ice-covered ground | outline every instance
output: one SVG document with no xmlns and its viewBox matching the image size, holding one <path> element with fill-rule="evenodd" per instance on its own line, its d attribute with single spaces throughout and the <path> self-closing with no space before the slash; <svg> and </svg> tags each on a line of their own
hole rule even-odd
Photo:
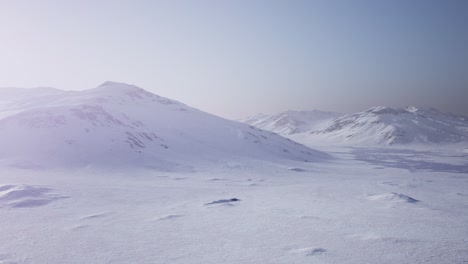
<svg viewBox="0 0 468 264">
<path fill-rule="evenodd" d="M 128 171 L 63 171 L 7 169 L 0 169 L 0 263 L 114 263 L 217 263 L 468 263 L 468 153 L 463 150 L 411 150 L 400 148 L 336 148 L 328 150 L 335 158 L 318 164 L 289 161 L 281 164 L 264 161 L 242 160 L 196 168 L 191 172 Z"/>
</svg>

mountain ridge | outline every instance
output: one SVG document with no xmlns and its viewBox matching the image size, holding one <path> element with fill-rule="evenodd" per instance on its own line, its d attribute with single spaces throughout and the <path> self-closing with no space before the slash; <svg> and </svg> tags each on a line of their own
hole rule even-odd
<svg viewBox="0 0 468 264">
<path fill-rule="evenodd" d="M 311 110 L 306 110 L 300 111 L 290 110 L 270 115 L 260 114 L 241 120 L 243 122 L 256 127 L 274 132 L 284 136 L 306 132 L 314 129 L 319 125 L 329 121 L 341 115 L 341 114 L 333 112 L 327 112 L 313 109 Z"/>
<path fill-rule="evenodd" d="M 451 113 L 446 113 L 431 107 L 418 107 L 414 106 L 398 107 L 375 106 L 363 111 L 340 115 L 334 112 L 334 118 L 322 118 L 316 113 L 330 113 L 313 110 L 309 120 L 306 114 L 300 123 L 291 118 L 292 121 L 280 123 L 277 121 L 284 121 L 285 116 L 294 111 L 287 111 L 272 115 L 258 115 L 243 121 L 255 126 L 278 133 L 297 141 L 309 145 L 319 144 L 348 145 L 396 145 L 419 144 L 448 144 L 464 142 L 468 142 L 468 117 Z"/>
<path fill-rule="evenodd" d="M 166 169 L 195 166 L 201 162 L 220 162 L 245 158 L 265 160 L 292 160 L 302 162 L 327 159 L 327 155 L 272 133 L 206 113 L 174 100 L 159 96 L 136 86 L 113 82 L 107 82 L 95 88 L 83 91 L 66 91 L 30 97 L 26 96 L 13 98 L 7 103 L 0 104 L 0 145 L 4 146 L 0 151 L 0 163 L 21 167 L 49 167 L 120 166 L 125 165 Z"/>
<path fill-rule="evenodd" d="M 381 145 L 429 144 L 457 143 L 461 142 L 468 141 L 468 119 L 463 116 L 450 113 L 445 113 L 433 108 L 421 108 L 413 106 L 409 106 L 401 108 L 396 108 L 377 106 L 368 109 L 364 111 L 346 115 L 336 119 L 325 128 L 319 130 L 311 131 L 310 134 L 325 136 L 322 139 L 335 140 L 340 140 L 344 142 Z"/>
</svg>

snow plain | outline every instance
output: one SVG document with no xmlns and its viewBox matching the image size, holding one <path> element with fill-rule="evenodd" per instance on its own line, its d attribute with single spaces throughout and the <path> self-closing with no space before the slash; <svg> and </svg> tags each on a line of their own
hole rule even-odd
<svg viewBox="0 0 468 264">
<path fill-rule="evenodd" d="M 326 162 L 312 163 L 289 161 L 271 163 L 266 161 L 238 160 L 232 163 L 201 167 L 192 172 L 159 172 L 155 170 L 102 171 L 84 170 L 65 171 L 47 170 L 2 169 L 0 179 L 0 263 L 287 263 L 465 263 L 468 259 L 468 152 L 445 150 L 436 151 L 383 148 L 364 149 L 336 148 L 330 151 L 334 159 Z M 13 190 L 20 191 L 12 195 Z"/>
<path fill-rule="evenodd" d="M 14 89 L 2 91 L 18 99 L 0 102 L 1 145 L 0 158 L 0 264 L 126 263 L 201 263 L 205 264 L 232 263 L 464 263 L 468 262 L 468 149 L 466 144 L 448 145 L 411 145 L 362 147 L 336 146 L 305 141 L 312 149 L 268 132 L 213 116 L 168 99 L 148 94 L 138 88 L 115 83 L 106 83 L 101 87 L 84 93 L 63 91 L 44 88 L 38 92 L 43 100 L 39 103 L 23 99 L 25 91 Z M 45 141 L 53 143 L 55 152 L 43 147 Z M 110 159 L 103 150 L 110 148 L 116 157 Z M 152 108 L 152 112 L 138 110 L 138 105 Z M 34 148 L 27 144 L 18 145 L 22 140 L 34 144 Z M 155 133 L 157 137 L 149 139 L 144 134 Z M 33 166 L 36 160 L 43 166 Z M 78 161 L 69 157 L 81 157 Z"/>
</svg>

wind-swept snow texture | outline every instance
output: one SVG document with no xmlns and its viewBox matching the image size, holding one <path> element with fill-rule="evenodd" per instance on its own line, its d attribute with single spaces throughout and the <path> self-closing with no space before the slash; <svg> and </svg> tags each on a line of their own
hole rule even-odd
<svg viewBox="0 0 468 264">
<path fill-rule="evenodd" d="M 84 91 L 63 91 L 51 88 L 25 89 L 6 88 L 0 91 L 0 162 L 14 167 L 29 168 L 82 166 L 105 166 L 109 165 L 142 166 L 157 168 L 163 170 L 182 169 L 191 170 L 193 164 L 205 161 L 217 162 L 239 158 L 248 158 L 268 160 L 277 160 L 284 159 L 300 161 L 311 161 L 326 158 L 326 155 L 272 133 L 203 112 L 173 100 L 158 96 L 133 85 L 111 82 L 107 82 L 96 88 Z"/>
<path fill-rule="evenodd" d="M 468 154 L 460 150 L 405 150 L 384 147 L 364 149 L 343 148 L 331 153 L 335 158 L 332 162 L 310 163 L 287 161 L 283 164 L 254 160 L 250 164 L 226 167 L 220 164 L 193 172 L 164 172 L 153 170 L 95 171 L 88 169 L 52 170 L 28 170 L 0 167 L 0 263 L 33 264 L 80 264 L 84 263 L 141 264 L 237 264 L 241 263 L 304 264 L 316 263 L 333 264 L 379 263 L 383 264 L 406 263 L 465 263 L 468 259 Z"/>
<path fill-rule="evenodd" d="M 67 198 L 63 196 L 53 195 L 48 192 L 52 191 L 49 188 L 36 186 L 22 185 L 17 186 L 13 185 L 5 185 L 0 187 L 0 208 L 5 207 L 15 208 L 30 207 L 35 207 L 44 205 L 49 203 L 56 199 Z"/>
<path fill-rule="evenodd" d="M 67 92 L 49 88 L 0 90 L 0 263 L 21 264 L 80 264 L 84 263 L 199 264 L 278 263 L 282 264 L 339 263 L 349 264 L 362 263 L 464 263 L 468 261 L 468 153 L 465 146 L 421 147 L 410 145 L 404 147 L 319 146 L 334 158 L 322 163 L 328 156 L 269 132 L 207 114 L 175 101 L 157 96 L 134 86 L 115 83 L 106 83 L 95 89 L 81 92 Z M 436 120 L 450 120 L 454 131 L 463 131 L 463 118 L 429 111 L 424 118 L 418 109 L 401 109 L 397 112 L 384 108 L 376 108 L 351 121 L 365 124 L 354 126 L 343 121 L 342 131 L 352 131 L 384 124 L 411 127 L 420 133 L 431 131 L 440 139 L 455 141 L 458 137 L 445 135 L 445 130 L 434 131 L 427 124 L 449 129 Z M 420 126 L 408 126 L 407 121 L 415 119 Z M 296 135 L 326 137 L 305 132 Z M 371 139 L 380 138 L 380 134 L 368 133 Z"/>
</svg>

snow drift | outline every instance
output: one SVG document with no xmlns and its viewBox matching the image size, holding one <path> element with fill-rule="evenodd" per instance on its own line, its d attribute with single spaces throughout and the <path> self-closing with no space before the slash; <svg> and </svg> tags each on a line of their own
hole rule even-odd
<svg viewBox="0 0 468 264">
<path fill-rule="evenodd" d="M 55 195 L 48 193 L 52 190 L 45 187 L 26 185 L 5 185 L 0 187 L 0 208 L 4 207 L 11 208 L 19 208 L 36 207 L 40 206 L 45 205 L 53 201 L 59 199 L 68 198 L 64 196 Z"/>
</svg>

